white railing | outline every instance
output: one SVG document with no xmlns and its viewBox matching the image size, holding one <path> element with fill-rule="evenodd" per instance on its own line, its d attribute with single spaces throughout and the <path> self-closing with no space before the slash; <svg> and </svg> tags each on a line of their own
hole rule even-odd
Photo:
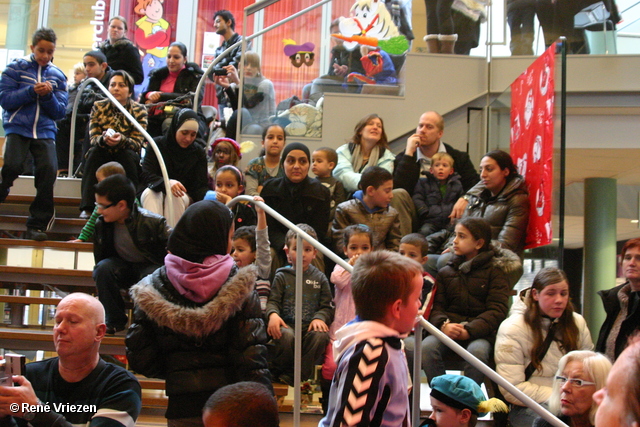
<svg viewBox="0 0 640 427">
<path fill-rule="evenodd" d="M 78 92 L 73 105 L 71 121 L 70 141 L 68 170 L 73 171 L 75 135 L 75 128 L 77 116 L 77 109 L 84 89 L 90 82 L 94 83 L 106 96 L 124 115 L 138 131 L 140 131 L 150 146 L 154 151 L 157 157 L 161 170 L 164 181 L 167 200 L 172 196 L 169 179 L 165 164 L 161 153 L 152 137 L 147 132 L 120 103 L 113 96 L 102 84 L 97 78 L 87 78 L 82 82 L 78 88 Z M 169 206 L 168 215 L 168 220 L 170 224 L 174 224 L 174 211 L 172 203 L 167 202 Z"/>
<path fill-rule="evenodd" d="M 470 364 L 483 373 L 493 381 L 504 388 L 515 397 L 533 410 L 552 425 L 558 427 L 566 427 L 568 426 L 520 390 L 439 330 L 419 315 L 417 319 L 418 326 L 422 327 L 436 337 Z M 302 269 L 302 257 L 298 255 L 296 259 L 295 306 L 295 317 L 294 378 L 294 426 L 300 426 L 300 408 L 301 360 L 302 285 L 302 274 L 298 274 Z M 353 267 L 329 249 L 303 231 L 264 202 L 256 201 L 250 196 L 238 196 L 226 204 L 231 208 L 240 201 L 248 201 L 262 209 L 268 214 L 297 234 L 297 247 L 302 247 L 302 240 L 309 242 L 319 251 L 337 263 L 350 273 L 353 271 Z M 417 328 L 415 336 L 416 342 L 414 347 L 413 404 L 413 426 L 419 425 L 420 410 L 419 405 L 420 400 L 421 350 L 421 337 L 420 328 Z"/>
</svg>

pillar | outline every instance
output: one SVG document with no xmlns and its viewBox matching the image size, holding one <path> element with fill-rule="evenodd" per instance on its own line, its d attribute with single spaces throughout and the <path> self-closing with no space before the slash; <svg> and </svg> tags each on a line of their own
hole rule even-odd
<svg viewBox="0 0 640 427">
<path fill-rule="evenodd" d="M 584 315 L 595 342 L 600 328 L 605 319 L 605 312 L 598 291 L 611 288 L 615 285 L 616 271 L 616 239 L 617 201 L 617 184 L 615 179 L 607 178 L 586 178 L 584 186 L 584 283 L 583 289 L 584 309 Z"/>
</svg>

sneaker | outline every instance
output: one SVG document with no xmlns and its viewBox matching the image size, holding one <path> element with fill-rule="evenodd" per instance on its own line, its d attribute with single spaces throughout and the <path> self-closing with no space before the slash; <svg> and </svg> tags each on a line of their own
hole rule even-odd
<svg viewBox="0 0 640 427">
<path fill-rule="evenodd" d="M 44 231 L 37 229 L 31 228 L 27 228 L 27 230 L 24 235 L 24 238 L 30 240 L 40 241 L 44 241 L 48 239 L 47 235 Z"/>
<path fill-rule="evenodd" d="M 79 216 L 80 219 L 89 219 L 90 215 L 91 214 L 87 211 L 81 211 L 81 212 Z"/>
</svg>

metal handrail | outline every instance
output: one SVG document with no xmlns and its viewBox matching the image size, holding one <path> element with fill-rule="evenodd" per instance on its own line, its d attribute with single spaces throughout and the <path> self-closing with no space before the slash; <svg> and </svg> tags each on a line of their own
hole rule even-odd
<svg viewBox="0 0 640 427">
<path fill-rule="evenodd" d="M 138 131 L 140 131 L 157 156 L 165 185 L 166 197 L 171 198 L 171 189 L 168 175 L 162 155 L 154 140 L 129 112 L 124 108 L 102 84 L 98 79 L 91 77 L 84 80 L 78 88 L 78 92 L 74 102 L 72 112 L 70 138 L 69 163 L 69 171 L 72 171 L 74 157 L 75 131 L 75 126 L 78 107 L 82 93 L 88 83 L 93 82 L 124 115 Z M 174 211 L 172 203 L 168 203 L 169 207 L 168 212 L 168 218 L 169 223 L 174 224 Z"/>
<path fill-rule="evenodd" d="M 420 379 L 421 338 L 420 327 L 428 331 L 469 363 L 526 405 L 555 427 L 567 427 L 567 425 L 504 378 L 426 320 L 422 316 L 418 316 L 415 335 L 416 343 L 414 349 L 413 402 L 413 425 L 419 425 Z M 302 239 L 308 242 L 325 255 L 334 261 L 350 273 L 354 270 L 352 266 L 265 203 L 260 201 L 256 201 L 250 196 L 238 196 L 226 204 L 231 208 L 240 201 L 248 201 L 260 208 L 284 225 L 297 233 L 297 247 L 302 246 Z M 302 257 L 296 257 L 296 310 L 295 315 L 294 384 L 300 384 L 301 340 L 302 291 L 302 274 L 298 274 L 302 269 Z M 294 387 L 294 401 L 299 411 L 300 393 L 300 387 Z"/>
</svg>

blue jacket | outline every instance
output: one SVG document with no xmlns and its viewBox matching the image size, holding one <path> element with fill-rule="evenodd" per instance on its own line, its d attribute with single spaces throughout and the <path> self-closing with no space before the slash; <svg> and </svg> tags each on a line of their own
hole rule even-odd
<svg viewBox="0 0 640 427">
<path fill-rule="evenodd" d="M 440 188 L 440 181 L 428 171 L 424 177 L 420 178 L 415 187 L 412 198 L 416 208 L 420 225 L 427 223 L 433 224 L 442 229 L 447 227 L 450 221 L 449 216 L 457 200 L 464 195 L 463 187 L 459 175 L 455 173 L 449 177 L 446 186 L 446 191 L 443 197 Z"/>
<path fill-rule="evenodd" d="M 26 58 L 21 58 L 11 62 L 3 72 L 0 81 L 0 105 L 3 109 L 3 123 L 6 134 L 18 134 L 25 137 L 36 139 L 55 139 L 57 129 L 55 121 L 64 118 L 68 99 L 66 88 L 66 77 L 60 69 L 51 63 L 42 68 L 35 60 L 33 54 Z M 35 83 L 49 81 L 53 88 L 53 92 L 44 96 L 37 95 L 34 90 Z"/>
</svg>

